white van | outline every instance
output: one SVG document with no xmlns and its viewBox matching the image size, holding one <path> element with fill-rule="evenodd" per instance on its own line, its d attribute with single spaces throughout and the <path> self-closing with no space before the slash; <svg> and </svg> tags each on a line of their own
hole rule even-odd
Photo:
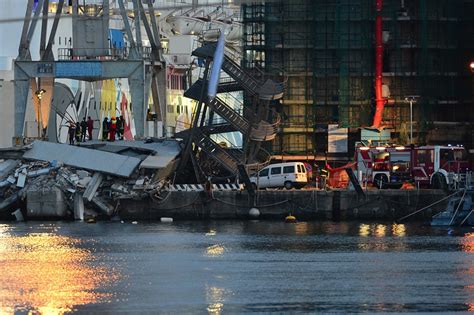
<svg viewBox="0 0 474 315">
<path fill-rule="evenodd" d="M 257 173 L 250 177 L 250 181 L 255 188 L 280 187 L 284 187 L 289 190 L 293 187 L 302 187 L 306 185 L 308 181 L 307 178 L 307 173 L 304 164 L 300 162 L 290 162 L 286 163 L 282 163 L 272 164 L 264 168 Z"/>
</svg>

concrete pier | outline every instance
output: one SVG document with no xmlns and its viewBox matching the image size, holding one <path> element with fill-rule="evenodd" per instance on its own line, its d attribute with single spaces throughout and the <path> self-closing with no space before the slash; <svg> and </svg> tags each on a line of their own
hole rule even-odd
<svg viewBox="0 0 474 315">
<path fill-rule="evenodd" d="M 339 190 L 328 191 L 320 190 L 276 190 L 272 191 L 259 191 L 254 201 L 245 191 L 213 191 L 211 195 L 205 192 L 193 191 L 178 191 L 168 192 L 161 200 L 155 199 L 136 200 L 132 199 L 121 199 L 119 209 L 120 216 L 124 219 L 138 219 L 155 220 L 161 217 L 171 217 L 175 219 L 247 219 L 250 208 L 257 208 L 260 212 L 260 219 L 282 219 L 290 213 L 296 216 L 300 220 L 330 219 L 335 220 L 395 220 L 418 209 L 429 205 L 443 198 L 447 194 L 440 190 L 374 190 L 366 192 L 366 197 L 358 197 L 355 191 Z M 443 209 L 447 202 L 442 202 L 410 218 L 411 221 L 418 220 L 428 220 L 435 213 Z"/>
</svg>

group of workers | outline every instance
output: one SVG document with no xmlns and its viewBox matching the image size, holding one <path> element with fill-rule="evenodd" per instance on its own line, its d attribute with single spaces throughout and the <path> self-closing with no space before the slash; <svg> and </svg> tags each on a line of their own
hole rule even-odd
<svg viewBox="0 0 474 315">
<path fill-rule="evenodd" d="M 123 116 L 121 116 L 116 119 L 117 118 L 113 117 L 109 121 L 107 117 L 105 117 L 102 123 L 102 140 L 115 141 L 117 137 L 119 140 L 123 140 L 125 123 Z"/>
<path fill-rule="evenodd" d="M 85 116 L 81 122 L 76 122 L 70 121 L 69 124 L 68 134 L 69 136 L 69 144 L 74 145 L 75 143 L 86 142 L 86 137 L 89 141 L 93 139 L 92 132 L 94 128 L 94 119 L 93 121 L 89 115 L 87 120 L 87 122 Z M 119 118 L 112 117 L 110 122 L 106 116 L 102 123 L 102 140 L 115 141 L 117 137 L 118 139 L 123 140 L 125 123 L 123 116 L 117 117 Z"/>
<path fill-rule="evenodd" d="M 94 119 L 93 121 L 89 115 L 87 122 L 85 116 L 82 121 L 83 122 L 75 122 L 77 123 L 70 121 L 69 124 L 68 134 L 69 136 L 69 144 L 72 145 L 76 142 L 76 143 L 85 142 L 87 137 L 88 137 L 89 140 L 92 140 L 92 135 L 93 125 Z"/>
</svg>

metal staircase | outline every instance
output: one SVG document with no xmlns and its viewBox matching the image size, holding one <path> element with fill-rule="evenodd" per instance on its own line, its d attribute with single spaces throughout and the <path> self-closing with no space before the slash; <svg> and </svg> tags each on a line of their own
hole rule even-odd
<svg viewBox="0 0 474 315">
<path fill-rule="evenodd" d="M 239 59 L 233 56 L 231 50 L 226 50 L 226 51 L 222 65 L 222 69 L 231 77 L 236 81 L 251 95 L 258 95 L 259 98 L 263 100 L 274 100 L 282 98 L 285 87 L 284 83 L 278 83 L 270 79 L 257 80 L 257 76 L 253 76 L 245 71 L 236 63 L 233 61 Z M 212 43 L 203 46 L 193 51 L 194 56 L 206 59 L 212 59 L 214 56 L 214 52 L 216 48 L 216 43 Z M 259 77 L 264 77 L 263 73 L 260 73 Z"/>
<path fill-rule="evenodd" d="M 249 110 L 246 110 L 243 116 L 228 105 L 221 99 L 217 96 L 211 101 L 209 101 L 206 96 L 206 104 L 216 113 L 227 121 L 240 132 L 249 136 L 252 141 L 269 141 L 275 138 L 278 130 L 278 126 L 280 122 L 280 118 L 278 115 L 276 122 L 272 123 L 262 120 L 258 121 L 256 114 Z M 201 92 L 203 88 L 204 81 L 199 78 L 184 94 L 184 96 L 199 101 Z M 251 124 L 244 116 L 245 116 L 257 123 Z"/>
<path fill-rule="evenodd" d="M 218 161 L 223 167 L 233 174 L 237 173 L 238 171 L 239 160 L 228 152 L 218 144 L 199 130 L 195 131 L 194 143 L 205 152 L 214 159 Z"/>
<path fill-rule="evenodd" d="M 194 136 L 194 143 L 207 154 L 218 162 L 232 174 L 237 174 L 239 165 L 243 165 L 249 175 L 261 169 L 269 164 L 271 156 L 266 150 L 262 149 L 259 150 L 256 160 L 248 162 L 245 164 L 242 162 L 243 158 L 243 153 L 239 154 L 232 154 L 230 150 L 223 148 L 216 142 L 199 130 L 196 130 Z"/>
<path fill-rule="evenodd" d="M 218 86 L 217 93 L 228 93 L 232 92 L 241 91 L 243 88 L 239 83 L 231 78 L 224 78 L 226 79 L 221 79 Z"/>
<path fill-rule="evenodd" d="M 189 138 L 186 152 L 190 152 L 192 143 L 204 152 L 203 159 L 209 157 L 221 164 L 223 168 L 232 174 L 238 175 L 243 182 L 249 182 L 248 175 L 263 168 L 270 163 L 271 155 L 260 146 L 263 141 L 273 140 L 276 136 L 280 122 L 280 117 L 269 109 L 270 101 L 282 98 L 285 85 L 266 78 L 262 73 L 255 75 L 244 70 L 233 60 L 241 59 L 226 51 L 222 66 L 222 70 L 226 72 L 229 76 L 219 82 L 218 93 L 227 93 L 243 89 L 249 95 L 254 96 L 254 110 L 244 107 L 240 100 L 236 102 L 237 107 L 241 107 L 242 111 L 236 110 L 233 106 L 229 106 L 226 98 L 218 96 L 211 100 L 207 97 L 207 79 L 216 44 L 207 44 L 193 51 L 193 55 L 207 60 L 203 78 L 198 80 L 185 92 L 184 96 L 198 101 L 193 120 L 193 127 L 187 132 L 182 133 Z M 223 148 L 208 136 L 219 129 L 228 130 L 230 126 L 247 137 L 246 141 L 247 145 L 245 152 L 239 150 Z M 229 123 L 224 129 L 212 125 L 212 118 L 215 113 Z M 209 108 L 209 122 L 206 126 L 206 114 Z M 272 123 L 267 121 L 268 117 L 273 117 L 276 121 Z M 231 94 L 225 94 L 233 100 Z"/>
</svg>

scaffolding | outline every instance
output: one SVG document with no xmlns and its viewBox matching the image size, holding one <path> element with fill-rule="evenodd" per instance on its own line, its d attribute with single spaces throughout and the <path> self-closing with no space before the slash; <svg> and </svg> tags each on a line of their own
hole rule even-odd
<svg viewBox="0 0 474 315">
<path fill-rule="evenodd" d="M 405 1 L 402 9 L 398 1 L 388 1 L 384 8 L 384 25 L 388 38 L 386 45 L 387 52 L 385 56 L 384 71 L 384 82 L 390 89 L 391 94 L 385 111 L 384 120 L 388 126 L 399 132 L 404 132 L 403 127 L 409 122 L 410 110 L 406 97 L 412 95 L 420 95 L 414 110 L 414 119 L 418 136 L 418 142 L 425 142 L 425 137 L 431 122 L 439 121 L 456 122 L 465 122 L 472 121 L 472 81 L 472 77 L 468 72 L 466 66 L 469 62 L 469 56 L 473 57 L 473 19 L 474 1 L 426 0 L 418 1 Z"/>
<path fill-rule="evenodd" d="M 375 69 L 375 0 L 286 0 L 241 5 L 244 25 L 244 68 L 260 68 L 267 73 L 283 71 L 288 78 L 287 88 L 279 109 L 284 120 L 278 137 L 273 141 L 272 150 L 274 154 L 296 154 L 309 156 L 327 152 L 327 124 L 335 124 L 349 129 L 351 133 L 357 133 L 359 128 L 371 125 L 375 107 L 374 75 Z M 467 66 L 474 53 L 473 44 L 473 24 L 474 0 L 384 0 L 382 12 L 384 53 L 383 58 L 383 95 L 386 101 L 382 124 L 391 130 L 396 137 L 403 138 L 410 120 L 410 107 L 405 98 L 415 95 L 419 96 L 413 109 L 415 130 L 418 143 L 426 141 L 427 128 L 434 121 L 450 121 L 454 122 L 473 121 L 472 75 Z"/>
</svg>

